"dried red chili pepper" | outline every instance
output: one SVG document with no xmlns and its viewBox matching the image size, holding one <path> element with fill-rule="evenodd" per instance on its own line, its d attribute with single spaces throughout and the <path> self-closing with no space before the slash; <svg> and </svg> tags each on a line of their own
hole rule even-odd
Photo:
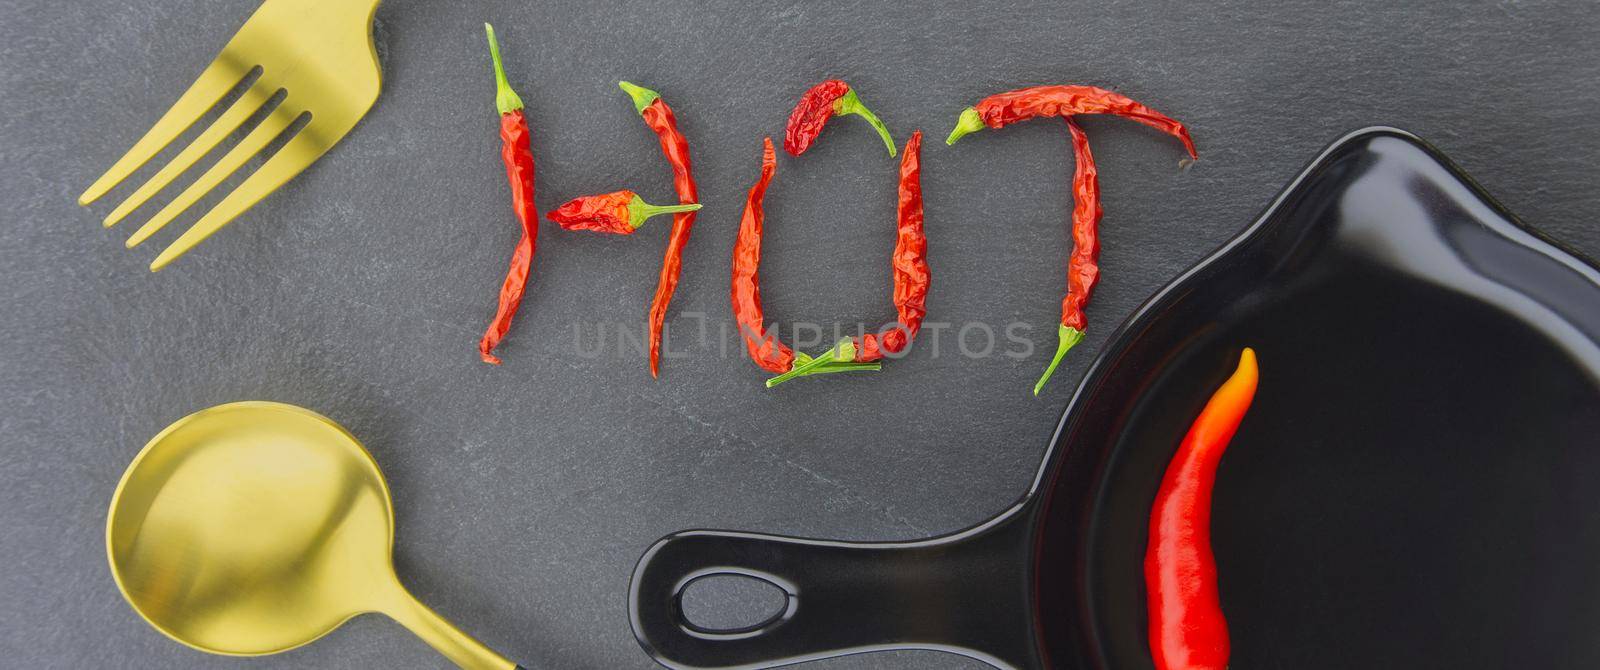
<svg viewBox="0 0 1600 670">
<path fill-rule="evenodd" d="M 776 169 L 775 152 L 770 138 L 766 138 L 760 175 L 749 191 L 736 240 L 732 260 L 731 301 L 736 321 L 745 340 L 750 357 L 761 367 L 776 374 L 787 373 L 793 365 L 794 352 L 766 330 L 760 294 L 759 269 L 764 221 L 763 201 Z"/>
<path fill-rule="evenodd" d="M 651 217 L 662 214 L 698 211 L 702 206 L 698 204 L 667 206 L 658 206 L 647 203 L 632 191 L 623 190 L 615 192 L 576 198 L 547 213 L 547 218 L 568 230 L 585 230 L 604 233 L 630 235 Z"/>
<path fill-rule="evenodd" d="M 1074 250 L 1069 260 L 1068 273 L 1069 288 L 1062 304 L 1062 317 L 1058 332 L 1058 349 L 1034 389 L 1035 396 L 1041 391 L 1068 352 L 1083 339 L 1087 321 L 1084 311 L 1099 278 L 1097 229 L 1103 213 L 1099 195 L 1098 173 L 1084 133 L 1071 117 L 1078 114 L 1110 114 L 1134 120 L 1172 135 L 1181 141 L 1193 159 L 1198 156 L 1187 128 L 1181 123 L 1121 94 L 1090 86 L 1062 85 L 1031 87 L 994 95 L 963 111 L 946 144 L 951 144 L 967 134 L 989 127 L 997 129 L 1019 121 L 1045 116 L 1065 117 L 1073 139 L 1076 167 L 1074 179 L 1075 205 L 1073 216 Z"/>
<path fill-rule="evenodd" d="M 658 135 L 662 153 L 673 169 L 675 189 L 682 205 L 699 202 L 687 140 L 678 128 L 674 113 L 656 92 L 624 81 L 618 84 L 630 96 L 645 123 Z M 652 377 L 658 376 L 662 334 L 667 311 L 681 276 L 682 256 L 696 218 L 694 211 L 676 214 L 665 253 L 656 291 L 650 311 L 649 358 Z"/>
<path fill-rule="evenodd" d="M 1053 85 L 1024 88 L 994 95 L 963 111 L 955 128 L 945 142 L 950 145 L 967 134 L 987 128 L 998 129 L 1015 122 L 1046 116 L 1069 116 L 1083 114 L 1110 114 L 1133 120 L 1174 136 L 1182 142 L 1192 158 L 1199 158 L 1187 128 L 1183 124 L 1123 95 L 1093 86 L 1073 85 Z"/>
<path fill-rule="evenodd" d="M 765 138 L 762 165 L 759 177 L 749 192 L 732 256 L 731 302 L 736 321 L 751 358 L 762 368 L 779 375 L 785 380 L 804 375 L 879 369 L 878 363 L 854 363 L 854 345 L 847 340 L 827 355 L 814 359 L 802 353 L 797 355 L 766 328 L 760 293 L 759 270 L 764 222 L 764 197 L 776 170 L 775 150 L 771 138 Z M 769 380 L 768 387 L 776 383 Z"/>
<path fill-rule="evenodd" d="M 512 195 L 513 208 L 522 226 L 522 231 L 501 290 L 496 314 L 479 343 L 480 358 L 485 362 L 499 366 L 501 360 L 490 353 L 506 336 L 522 300 L 537 240 L 537 212 L 535 204 L 535 165 L 530 143 L 531 133 L 524 114 L 522 100 L 509 85 L 492 26 L 485 24 L 497 85 L 497 107 L 501 117 L 502 159 L 505 164 Z"/>
<path fill-rule="evenodd" d="M 861 102 L 856 92 L 845 82 L 831 78 L 816 85 L 804 93 L 792 112 L 786 129 L 785 150 L 793 156 L 798 156 L 805 152 L 821 133 L 830 117 L 854 114 L 863 117 L 879 134 L 892 157 L 897 152 L 891 135 L 881 120 Z"/>
<path fill-rule="evenodd" d="M 1246 347 L 1234 374 L 1216 391 L 1184 437 L 1166 471 L 1152 509 L 1144 567 L 1149 621 L 1148 640 L 1157 670 L 1225 670 L 1231 646 L 1227 626 L 1221 607 L 1216 565 L 1210 542 L 1210 524 L 1213 493 L 1219 461 L 1250 406 L 1258 384 L 1258 370 L 1254 351 Z"/>
<path fill-rule="evenodd" d="M 881 359 L 885 354 L 896 354 L 903 350 L 917 335 L 926 312 L 925 303 L 931 280 L 926 257 L 927 242 L 924 232 L 924 213 L 921 182 L 921 152 L 922 134 L 920 130 L 914 132 L 905 147 L 901 161 L 897 215 L 897 240 L 893 258 L 894 291 L 893 297 L 898 317 L 897 325 L 883 334 L 867 333 L 855 340 L 856 362 L 868 362 Z"/>
<path fill-rule="evenodd" d="M 1058 331 L 1058 349 L 1032 391 L 1037 396 L 1069 351 L 1083 339 L 1088 322 L 1084 309 L 1091 297 L 1099 277 L 1098 258 L 1099 252 L 1098 227 L 1103 214 L 1097 168 L 1085 133 L 1072 117 L 1066 117 L 1066 123 L 1071 135 L 1075 154 L 1074 197 L 1075 204 L 1072 216 L 1072 233 L 1074 244 L 1068 263 L 1068 291 L 1062 302 L 1062 316 Z"/>
</svg>

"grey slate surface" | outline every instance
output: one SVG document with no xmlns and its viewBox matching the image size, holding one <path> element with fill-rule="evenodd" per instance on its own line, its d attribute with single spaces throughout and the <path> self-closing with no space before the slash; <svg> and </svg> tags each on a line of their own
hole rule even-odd
<svg viewBox="0 0 1600 670">
<path fill-rule="evenodd" d="M 391 0 L 379 12 L 386 92 L 356 132 L 307 173 L 167 271 L 146 273 L 154 248 L 124 251 L 125 230 L 98 227 L 112 201 L 80 210 L 73 199 L 151 124 L 254 8 L 252 0 L 0 0 L 0 644 L 3 667 L 442 667 L 442 659 L 393 623 L 363 616 L 314 645 L 279 656 L 245 661 L 204 655 L 172 643 L 141 622 L 118 594 L 105 566 L 103 528 L 109 495 L 129 460 L 153 433 L 189 412 L 226 401 L 271 398 L 329 414 L 361 438 L 380 462 L 396 497 L 398 571 L 423 600 L 503 653 L 537 668 L 650 668 L 626 624 L 626 582 L 639 552 L 663 533 L 713 526 L 849 539 L 915 539 L 981 522 L 1022 492 L 1083 366 L 1141 300 L 1245 225 L 1324 144 L 1359 125 L 1394 124 L 1435 143 L 1523 219 L 1590 256 L 1600 255 L 1600 12 L 1592 1 L 1189 3 L 512 2 Z M 1033 324 L 1030 341 L 1051 348 L 1066 252 L 1070 144 L 1058 123 L 1035 123 L 942 146 L 960 108 L 989 93 L 1032 83 L 1079 82 L 1113 86 L 1189 123 L 1204 160 L 1181 171 L 1177 144 L 1128 121 L 1086 119 L 1105 183 L 1104 278 L 1088 339 L 1041 399 L 1027 394 L 1043 362 L 996 356 L 978 360 L 924 347 L 876 375 L 801 381 L 770 392 L 740 352 L 685 336 L 655 382 L 638 355 L 612 347 L 596 359 L 578 350 L 575 335 L 642 323 L 668 226 L 663 219 L 629 240 L 543 231 L 531 292 L 497 369 L 478 363 L 474 350 L 517 233 L 506 205 L 481 21 L 495 21 L 534 123 L 543 209 L 577 194 L 628 187 L 668 203 L 672 186 L 653 140 L 612 82 L 624 77 L 659 89 L 677 109 L 692 144 L 706 208 L 689 249 L 673 323 L 692 336 L 699 312 L 714 329 L 727 322 L 728 254 L 763 134 L 778 134 L 796 95 L 826 75 L 848 79 L 900 137 L 925 128 L 933 321 Z M 887 295 L 894 166 L 864 123 L 836 124 L 804 160 L 782 159 L 770 201 L 764 292 L 773 319 L 875 324 L 891 317 Z M 818 662 L 814 668 L 977 668 L 977 662 L 921 651 Z"/>
</svg>

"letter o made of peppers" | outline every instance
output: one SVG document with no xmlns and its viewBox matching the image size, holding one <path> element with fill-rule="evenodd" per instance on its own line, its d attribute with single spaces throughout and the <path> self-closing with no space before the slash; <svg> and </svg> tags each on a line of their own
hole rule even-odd
<svg viewBox="0 0 1600 670">
<path fill-rule="evenodd" d="M 732 257 L 731 304 L 750 357 L 760 367 L 777 375 L 766 382 L 768 388 L 799 377 L 839 372 L 879 370 L 881 358 L 905 351 L 919 330 L 926 313 L 926 296 L 930 285 L 921 183 L 921 131 L 913 132 L 901 154 L 897 214 L 897 238 L 892 264 L 897 322 L 884 331 L 843 339 L 828 351 L 814 357 L 789 349 L 766 326 L 760 295 L 759 269 L 764 221 L 763 200 L 776 170 L 776 153 L 771 138 L 765 138 L 760 175 L 748 194 Z M 886 127 L 860 100 L 848 83 L 829 79 L 809 89 L 796 106 L 786 127 L 785 150 L 797 158 L 811 146 L 832 116 L 861 115 L 878 131 L 892 157 L 896 154 L 893 139 Z"/>
</svg>

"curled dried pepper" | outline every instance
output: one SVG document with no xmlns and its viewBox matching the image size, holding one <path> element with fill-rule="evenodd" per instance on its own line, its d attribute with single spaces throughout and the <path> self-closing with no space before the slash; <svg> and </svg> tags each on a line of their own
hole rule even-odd
<svg viewBox="0 0 1600 670">
<path fill-rule="evenodd" d="M 524 106 L 520 98 L 509 85 L 492 25 L 485 24 L 497 85 L 497 108 L 501 116 L 502 160 L 505 164 L 512 195 L 513 208 L 522 226 L 521 236 L 513 254 L 499 297 L 497 312 L 479 343 L 480 358 L 485 362 L 499 366 L 502 360 L 490 353 L 506 336 L 523 298 L 537 239 L 537 212 L 535 204 L 535 165 L 530 143 L 531 134 L 523 110 Z"/>
<path fill-rule="evenodd" d="M 833 78 L 817 84 L 805 92 L 792 112 L 787 125 L 784 145 L 785 151 L 794 156 L 803 154 L 820 134 L 830 117 L 854 114 L 863 117 L 879 134 L 892 157 L 897 152 L 891 135 L 882 121 L 861 102 L 856 92 L 845 82 Z"/>
<path fill-rule="evenodd" d="M 658 135 L 662 153 L 673 169 L 675 189 L 681 205 L 699 202 L 687 140 L 679 129 L 674 113 L 656 92 L 624 81 L 618 84 L 633 100 L 637 110 L 646 124 Z M 652 377 L 658 376 L 662 336 L 667 311 L 681 276 L 682 256 L 697 215 L 693 212 L 684 212 L 676 215 L 665 253 L 656 291 L 653 299 L 649 316 L 649 361 Z"/>
<path fill-rule="evenodd" d="M 631 234 L 651 217 L 662 214 L 698 211 L 702 206 L 698 204 L 667 206 L 658 206 L 647 203 L 632 191 L 622 190 L 615 192 L 576 198 L 547 213 L 547 218 L 568 230 L 584 230 L 613 234 Z"/>
<path fill-rule="evenodd" d="M 764 197 L 776 170 L 775 150 L 771 138 L 765 138 L 760 176 L 749 191 L 732 256 L 731 302 L 736 321 L 750 356 L 757 365 L 786 379 L 804 375 L 880 369 L 877 363 L 854 363 L 854 346 L 847 341 L 825 356 L 813 359 L 803 354 L 796 354 L 767 329 L 760 294 L 759 270 L 764 222 Z"/>
<path fill-rule="evenodd" d="M 1057 116 L 1065 118 L 1073 141 L 1076 167 L 1074 179 L 1075 205 L 1072 218 L 1074 245 L 1068 268 L 1068 291 L 1062 302 L 1062 316 L 1058 331 L 1058 349 L 1032 391 L 1037 395 L 1052 376 L 1067 353 L 1083 339 L 1087 321 L 1084 310 L 1099 279 L 1097 229 L 1103 213 L 1099 193 L 1098 173 L 1085 134 L 1071 117 L 1080 114 L 1110 114 L 1131 119 L 1162 131 L 1179 139 L 1193 159 L 1198 156 L 1187 128 L 1181 123 L 1126 96 L 1092 86 L 1057 85 L 1031 87 L 993 95 L 964 110 L 946 142 L 952 144 L 965 135 L 987 127 L 997 129 L 1016 122 L 1040 117 Z"/>
<path fill-rule="evenodd" d="M 1210 542 L 1211 509 L 1217 469 L 1226 449 L 1252 403 L 1259 377 L 1254 350 L 1246 348 L 1233 375 L 1216 391 L 1184 437 L 1166 471 L 1152 509 L 1144 571 L 1147 593 L 1149 646 L 1157 670 L 1224 670 L 1228 665 L 1230 642 L 1227 624 L 1221 608 L 1216 565 Z"/>
<path fill-rule="evenodd" d="M 924 232 L 924 213 L 921 182 L 921 152 L 922 134 L 920 130 L 914 132 L 906 145 L 902 155 L 898 193 L 897 218 L 897 240 L 893 258 L 894 289 L 893 300 L 897 311 L 898 321 L 895 327 L 883 333 L 866 333 L 854 340 L 857 362 L 867 362 L 881 359 L 886 354 L 895 354 L 905 349 L 916 336 L 926 313 L 926 298 L 931 282 L 926 256 L 927 242 Z"/>
</svg>

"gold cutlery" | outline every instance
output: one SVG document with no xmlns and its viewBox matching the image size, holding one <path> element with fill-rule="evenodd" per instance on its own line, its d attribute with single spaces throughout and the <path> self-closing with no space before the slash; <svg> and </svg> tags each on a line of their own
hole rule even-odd
<svg viewBox="0 0 1600 670">
<path fill-rule="evenodd" d="M 373 105 L 381 89 L 381 72 L 372 40 L 371 25 L 379 0 L 266 0 L 192 85 L 152 128 L 78 199 L 82 206 L 96 201 L 171 144 L 258 70 L 259 75 L 231 105 L 171 160 L 112 211 L 103 222 L 109 227 L 124 219 L 202 159 L 283 91 L 286 95 L 242 140 L 127 239 L 128 248 L 138 245 L 196 203 L 286 133 L 284 144 L 259 168 L 156 257 L 150 268 L 156 272 L 227 224 L 317 160 L 348 133 Z M 293 127 L 305 115 L 310 119 L 297 129 Z"/>
<path fill-rule="evenodd" d="M 416 599 L 399 581 L 392 564 L 393 512 L 388 488 L 375 461 L 354 437 L 328 418 L 297 407 L 265 401 L 214 406 L 175 422 L 150 441 L 129 466 L 113 496 L 107 526 L 107 546 L 112 573 L 120 590 L 139 615 L 168 637 L 199 650 L 219 654 L 249 656 L 278 653 L 310 643 L 358 614 L 378 611 L 399 622 L 460 667 L 475 670 L 513 670 L 516 666 L 455 627 Z"/>
</svg>

